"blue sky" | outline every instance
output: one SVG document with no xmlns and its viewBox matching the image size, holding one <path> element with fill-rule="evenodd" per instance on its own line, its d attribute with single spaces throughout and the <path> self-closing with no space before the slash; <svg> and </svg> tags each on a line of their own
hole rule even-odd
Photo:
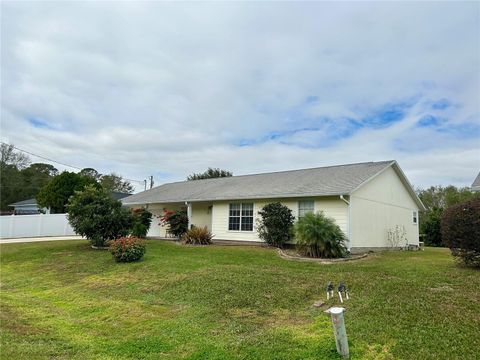
<svg viewBox="0 0 480 360">
<path fill-rule="evenodd" d="M 480 5 L 474 2 L 296 3 L 269 3 L 53 2 L 2 2 L 2 108 L 1 139 L 33 152 L 81 167 L 93 167 L 102 172 L 114 171 L 129 178 L 142 179 L 154 174 L 156 184 L 183 179 L 190 173 L 202 171 L 208 167 L 220 167 L 242 174 L 396 158 L 414 185 L 423 187 L 436 184 L 470 185 L 480 169 Z"/>
</svg>

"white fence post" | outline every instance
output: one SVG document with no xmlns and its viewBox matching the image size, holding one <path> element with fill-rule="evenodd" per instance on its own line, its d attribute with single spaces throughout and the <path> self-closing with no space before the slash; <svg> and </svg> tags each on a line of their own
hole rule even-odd
<svg viewBox="0 0 480 360">
<path fill-rule="evenodd" d="M 42 216 L 43 215 L 39 214 L 38 221 L 37 236 L 40 237 L 42 233 Z"/>
</svg>

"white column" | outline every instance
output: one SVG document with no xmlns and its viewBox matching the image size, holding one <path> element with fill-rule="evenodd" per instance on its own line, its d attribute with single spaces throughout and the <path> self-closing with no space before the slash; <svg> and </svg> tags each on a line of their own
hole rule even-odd
<svg viewBox="0 0 480 360">
<path fill-rule="evenodd" d="M 188 225 L 188 229 L 190 229 L 192 224 L 192 204 L 188 202 L 185 202 L 185 203 L 187 206 L 187 211 Z"/>
</svg>

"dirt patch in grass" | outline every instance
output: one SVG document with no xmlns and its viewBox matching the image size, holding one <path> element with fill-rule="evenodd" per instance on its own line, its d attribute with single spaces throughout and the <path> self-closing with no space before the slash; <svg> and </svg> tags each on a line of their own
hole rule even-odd
<svg viewBox="0 0 480 360">
<path fill-rule="evenodd" d="M 6 305 L 2 305 L 0 308 L 0 319 L 1 327 L 13 333 L 21 335 L 33 335 L 45 333 L 45 330 L 39 328 L 32 325 L 28 324 L 20 318 L 19 314 L 13 310 L 10 306 Z"/>
<path fill-rule="evenodd" d="M 429 288 L 430 291 L 437 292 L 450 292 L 455 290 L 450 286 L 448 285 L 441 285 L 443 286 L 433 287 Z"/>
</svg>

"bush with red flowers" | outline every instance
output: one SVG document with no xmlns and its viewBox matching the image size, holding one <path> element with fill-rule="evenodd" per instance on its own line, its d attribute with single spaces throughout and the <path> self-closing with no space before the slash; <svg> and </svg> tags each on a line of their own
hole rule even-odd
<svg viewBox="0 0 480 360">
<path fill-rule="evenodd" d="M 137 261 L 141 259 L 145 253 L 146 249 L 146 243 L 144 240 L 134 237 L 123 237 L 109 242 L 109 249 L 113 256 L 116 262 L 132 262 Z"/>
<path fill-rule="evenodd" d="M 187 210 L 184 208 L 174 211 L 164 210 L 164 214 L 160 219 L 160 224 L 168 227 L 168 229 L 174 236 L 179 238 L 188 231 L 188 221 Z"/>
</svg>

